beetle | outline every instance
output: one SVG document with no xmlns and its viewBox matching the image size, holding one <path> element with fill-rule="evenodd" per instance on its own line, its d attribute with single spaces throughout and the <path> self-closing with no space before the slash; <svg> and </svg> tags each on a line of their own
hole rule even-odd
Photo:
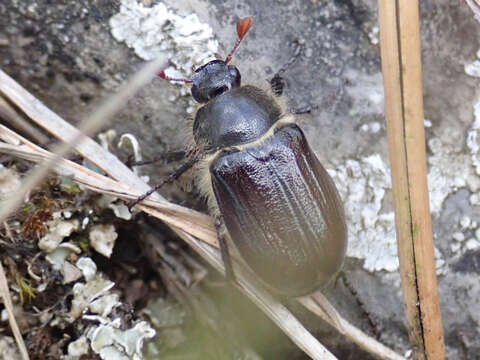
<svg viewBox="0 0 480 360">
<path fill-rule="evenodd" d="M 244 18 L 237 22 L 238 38 L 234 47 L 225 60 L 213 60 L 196 69 L 191 79 L 170 78 L 162 69 L 158 74 L 161 78 L 191 84 L 191 94 L 200 105 L 193 122 L 192 133 L 195 145 L 189 160 L 156 187 L 135 201 L 133 205 L 142 200 L 165 183 L 174 180 L 191 167 L 196 168 L 196 178 L 208 199 L 210 210 L 215 219 L 222 258 L 225 264 L 227 278 L 234 278 L 228 246 L 233 243 L 244 261 L 254 272 L 268 289 L 279 295 L 291 297 L 306 295 L 326 285 L 339 271 L 343 263 L 347 244 L 347 233 L 343 206 L 334 182 L 310 148 L 302 131 L 296 123 L 294 114 L 284 110 L 275 97 L 282 92 L 277 88 L 273 95 L 253 85 L 241 85 L 241 76 L 237 67 L 229 64 L 233 54 L 252 24 L 252 18 Z M 277 72 L 275 84 L 280 84 Z"/>
</svg>

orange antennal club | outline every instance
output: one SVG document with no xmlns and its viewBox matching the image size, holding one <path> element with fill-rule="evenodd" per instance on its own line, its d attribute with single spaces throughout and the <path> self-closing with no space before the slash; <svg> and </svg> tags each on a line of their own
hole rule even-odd
<svg viewBox="0 0 480 360">
<path fill-rule="evenodd" d="M 238 37 L 236 42 L 233 48 L 226 58 L 225 63 L 229 63 L 230 62 L 232 58 L 234 53 L 240 44 L 243 38 L 249 30 L 254 20 L 250 17 L 246 17 L 244 18 L 239 20 L 236 25 L 237 29 L 237 33 Z"/>
</svg>

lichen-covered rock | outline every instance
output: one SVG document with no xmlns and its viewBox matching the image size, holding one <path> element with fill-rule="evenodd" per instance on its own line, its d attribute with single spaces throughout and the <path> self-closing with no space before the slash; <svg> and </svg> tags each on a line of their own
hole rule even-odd
<svg viewBox="0 0 480 360">
<path fill-rule="evenodd" d="M 190 66 L 201 63 L 216 51 L 225 56 L 235 41 L 234 21 L 246 15 L 254 16 L 255 24 L 233 59 L 242 71 L 242 82 L 266 85 L 266 80 L 289 59 L 294 50 L 293 41 L 301 36 L 307 44 L 305 54 L 284 75 L 287 80 L 286 96 L 291 106 L 318 105 L 312 116 L 298 119 L 312 147 L 339 183 L 345 198 L 352 243 L 345 269 L 348 285 L 339 282 L 326 292 L 342 315 L 402 353 L 409 348 L 395 253 L 391 196 L 383 107 L 382 82 L 378 41 L 377 2 L 373 0 L 331 1 L 243 1 L 172 1 L 158 2 L 122 0 L 120 8 L 101 1 L 81 0 L 64 5 L 45 1 L 10 1 L 0 6 L 0 53 L 2 68 L 62 116 L 73 121 L 95 108 L 97 101 L 114 90 L 143 63 L 145 56 L 167 55 L 171 75 L 189 76 Z M 420 1 L 425 109 L 431 207 L 433 216 L 440 299 L 449 358 L 476 359 L 480 346 L 478 308 L 480 267 L 478 263 L 480 236 L 479 112 L 480 88 L 478 67 L 480 43 L 480 27 L 465 2 L 439 1 Z M 113 124 L 118 134 L 131 133 L 138 139 L 145 158 L 153 158 L 159 153 L 185 147 L 186 111 L 193 111 L 185 87 L 158 80 L 149 85 L 117 115 Z M 347 345 L 341 336 L 335 337 L 315 321 L 319 335 L 329 339 L 343 355 Z M 195 34 L 180 26 L 187 20 L 205 30 L 198 34 L 203 41 L 191 44 Z M 149 172 L 152 179 L 160 179 L 165 172 L 155 165 Z M 94 220 L 85 217 L 84 227 Z"/>
</svg>

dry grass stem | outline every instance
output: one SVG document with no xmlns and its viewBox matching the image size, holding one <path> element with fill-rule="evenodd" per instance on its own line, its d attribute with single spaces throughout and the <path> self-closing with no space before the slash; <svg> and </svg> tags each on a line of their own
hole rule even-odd
<svg viewBox="0 0 480 360">
<path fill-rule="evenodd" d="M 480 0 L 465 0 L 465 1 L 474 13 L 475 17 L 479 22 L 480 20 Z"/>
<path fill-rule="evenodd" d="M 14 314 L 13 306 L 8 285 L 7 279 L 4 270 L 3 265 L 0 261 L 0 296 L 2 297 L 6 311 L 7 311 L 9 323 L 13 334 L 20 352 L 21 356 L 23 360 L 29 360 L 29 356 Z"/>
<path fill-rule="evenodd" d="M 445 355 L 442 324 L 438 297 L 431 220 L 428 195 L 424 125 L 419 23 L 417 1 L 404 2 L 400 1 L 380 0 L 379 5 L 381 54 L 384 80 L 387 130 L 390 152 L 397 238 L 403 294 L 409 328 L 409 336 L 413 347 L 415 359 L 443 359 Z"/>
<path fill-rule="evenodd" d="M 405 358 L 379 342 L 373 338 L 367 335 L 347 321 L 339 314 L 322 294 L 318 292 L 310 296 L 299 298 L 298 301 L 306 308 L 314 314 L 321 318 L 358 345 L 367 352 L 375 356 L 380 359 L 389 360 L 405 360 Z"/>
<path fill-rule="evenodd" d="M 49 138 L 36 128 L 23 117 L 18 114 L 15 110 L 10 104 L 6 102 L 4 98 L 0 97 L 0 118 L 4 120 L 8 124 L 10 124 L 17 129 L 28 135 L 38 143 L 43 145 L 48 142 Z"/>
</svg>

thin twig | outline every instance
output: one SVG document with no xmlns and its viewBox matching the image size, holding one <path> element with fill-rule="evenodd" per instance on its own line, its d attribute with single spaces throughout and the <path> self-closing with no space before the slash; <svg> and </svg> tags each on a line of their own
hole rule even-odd
<svg viewBox="0 0 480 360">
<path fill-rule="evenodd" d="M 8 316 L 9 323 L 21 355 L 23 360 L 29 360 L 29 356 L 24 342 L 19 328 L 15 318 L 13 307 L 7 280 L 2 263 L 0 261 L 0 295 L 3 299 L 4 303 Z"/>
<path fill-rule="evenodd" d="M 380 0 L 379 7 L 382 68 L 384 78 L 387 130 L 390 152 L 397 238 L 403 294 L 409 328 L 409 336 L 413 347 L 415 359 L 445 359 L 442 324 L 438 296 L 431 221 L 426 173 L 426 160 L 423 107 L 418 1 Z"/>
</svg>

